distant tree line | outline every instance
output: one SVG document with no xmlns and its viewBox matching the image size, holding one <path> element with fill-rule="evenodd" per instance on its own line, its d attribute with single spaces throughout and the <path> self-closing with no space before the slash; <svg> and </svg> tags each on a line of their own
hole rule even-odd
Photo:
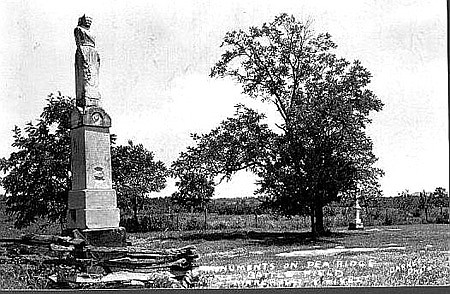
<svg viewBox="0 0 450 294">
<path fill-rule="evenodd" d="M 365 226 L 414 224 L 421 223 L 449 223 L 449 193 L 443 188 L 439 187 L 433 192 L 410 193 L 405 191 L 394 197 L 382 197 L 361 202 L 363 222 Z M 184 227 L 180 224 L 176 225 L 177 221 L 182 222 L 181 217 L 192 222 L 183 226 L 199 230 L 205 227 L 204 220 L 198 216 L 203 213 L 202 207 L 191 208 L 184 206 L 180 206 L 169 197 L 158 197 L 156 198 L 147 198 L 140 216 L 142 221 L 139 228 L 141 231 L 174 229 Z M 255 197 L 244 197 L 240 198 L 227 198 L 213 199 L 206 205 L 210 216 L 207 227 L 212 228 L 217 227 L 214 223 L 224 215 L 230 220 L 229 224 L 223 224 L 222 228 L 235 229 L 236 225 L 232 220 L 238 220 L 240 216 L 252 216 L 254 220 L 252 224 L 260 223 L 260 227 L 264 227 L 264 222 L 278 215 L 272 209 L 265 207 L 264 202 Z M 330 228 L 334 226 L 347 226 L 349 221 L 353 216 L 353 201 L 333 202 L 324 207 L 325 224 Z M 292 218 L 290 229 L 297 228 L 298 218 Z M 137 228 L 131 226 L 131 222 L 127 223 L 123 222 L 125 226 L 130 225 L 129 230 L 136 230 Z M 287 225 L 287 220 L 282 224 Z M 124 219 L 130 216 L 124 215 Z"/>
</svg>

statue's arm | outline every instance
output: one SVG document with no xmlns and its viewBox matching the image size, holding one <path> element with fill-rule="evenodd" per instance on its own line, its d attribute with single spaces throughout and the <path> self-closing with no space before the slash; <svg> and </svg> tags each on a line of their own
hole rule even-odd
<svg viewBox="0 0 450 294">
<path fill-rule="evenodd" d="M 82 39 L 82 33 L 80 28 L 76 27 L 74 30 L 75 42 L 77 46 L 80 46 Z"/>
</svg>

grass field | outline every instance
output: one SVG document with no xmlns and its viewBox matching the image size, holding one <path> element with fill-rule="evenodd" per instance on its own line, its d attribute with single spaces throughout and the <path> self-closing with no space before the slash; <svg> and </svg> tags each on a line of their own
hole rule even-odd
<svg viewBox="0 0 450 294">
<path fill-rule="evenodd" d="M 401 286 L 424 285 L 450 285 L 450 226 L 446 224 L 418 224 L 414 225 L 368 227 L 363 231 L 349 231 L 345 228 L 333 228 L 330 236 L 313 239 L 305 229 L 285 232 L 283 228 L 269 230 L 260 228 L 228 230 L 186 231 L 174 231 L 143 233 L 131 233 L 127 236 L 133 246 L 152 249 L 180 247 L 190 244 L 195 245 L 200 256 L 197 262 L 198 266 L 193 272 L 195 286 L 201 288 L 268 287 L 316 287 L 339 286 Z M 0 289 L 23 288 L 46 288 L 45 274 L 38 265 L 14 263 L 4 264 L 0 259 Z M 12 229 L 11 220 L 3 216 L 0 220 L 0 236 L 4 238 L 16 237 L 27 232 L 58 234 L 58 225 L 41 224 L 22 230 Z"/>
<path fill-rule="evenodd" d="M 163 248 L 195 244 L 201 257 L 198 261 L 199 267 L 195 272 L 198 278 L 198 287 L 259 287 L 274 286 L 278 287 L 355 286 L 443 285 L 450 285 L 449 225 L 427 224 L 429 225 L 410 225 L 369 228 L 364 231 L 349 231 L 345 229 L 335 229 L 330 236 L 312 240 L 308 232 L 265 232 L 259 231 L 207 232 L 161 233 L 131 234 L 129 238 L 135 246 L 151 248 Z"/>
</svg>

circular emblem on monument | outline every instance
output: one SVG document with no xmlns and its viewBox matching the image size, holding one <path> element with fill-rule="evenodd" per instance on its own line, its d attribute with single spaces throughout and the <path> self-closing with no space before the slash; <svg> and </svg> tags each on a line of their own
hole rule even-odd
<svg viewBox="0 0 450 294">
<path fill-rule="evenodd" d="M 105 180 L 104 175 L 105 177 L 104 173 L 103 168 L 99 166 L 95 167 L 94 168 L 94 173 L 93 171 L 94 179 L 97 180 Z"/>
<path fill-rule="evenodd" d="M 103 121 L 103 119 L 102 115 L 98 112 L 94 112 L 92 115 L 92 121 L 94 125 L 101 125 Z"/>
</svg>

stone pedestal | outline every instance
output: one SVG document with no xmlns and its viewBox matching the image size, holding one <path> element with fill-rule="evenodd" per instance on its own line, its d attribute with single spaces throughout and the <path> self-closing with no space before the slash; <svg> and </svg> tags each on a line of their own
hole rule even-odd
<svg viewBox="0 0 450 294">
<path fill-rule="evenodd" d="M 363 230 L 364 228 L 364 226 L 360 217 L 360 212 L 361 208 L 359 204 L 359 200 L 357 199 L 356 198 L 355 211 L 355 218 L 349 225 L 349 230 Z"/>
<path fill-rule="evenodd" d="M 116 192 L 112 188 L 111 158 L 109 129 L 111 122 L 109 115 L 100 107 L 92 106 L 84 109 L 77 109 L 72 113 L 71 122 L 71 132 L 72 188 L 68 196 L 68 203 L 67 230 L 79 229 L 92 245 L 103 246 L 125 246 L 125 229 L 119 228 L 120 212 L 117 206 Z M 104 239 L 104 244 L 100 241 Z"/>
</svg>

